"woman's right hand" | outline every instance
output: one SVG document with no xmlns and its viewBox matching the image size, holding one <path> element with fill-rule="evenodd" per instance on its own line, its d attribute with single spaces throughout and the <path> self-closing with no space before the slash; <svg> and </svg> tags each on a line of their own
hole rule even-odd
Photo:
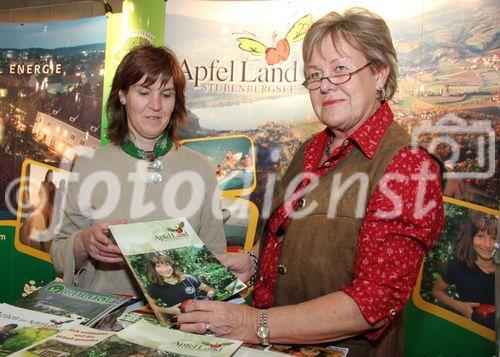
<svg viewBox="0 0 500 357">
<path fill-rule="evenodd" d="M 479 303 L 471 302 L 464 302 L 456 300 L 455 301 L 454 308 L 462 315 L 467 318 L 471 319 L 474 308 L 480 305 Z"/>
<path fill-rule="evenodd" d="M 105 263 L 123 263 L 123 256 L 118 246 L 112 242 L 108 235 L 110 231 L 109 229 L 109 225 L 116 224 L 122 224 L 126 223 L 126 220 L 116 220 L 118 221 L 113 221 L 97 223 L 83 230 L 77 235 L 74 247 L 75 259 L 83 265 L 83 260 L 86 260 L 89 256 L 98 261 Z"/>
</svg>

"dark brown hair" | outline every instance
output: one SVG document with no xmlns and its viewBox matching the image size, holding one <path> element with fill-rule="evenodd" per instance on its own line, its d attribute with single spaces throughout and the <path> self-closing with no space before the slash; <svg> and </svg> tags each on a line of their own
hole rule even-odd
<svg viewBox="0 0 500 357">
<path fill-rule="evenodd" d="M 161 77 L 161 86 L 165 85 L 173 76 L 175 95 L 175 104 L 170 121 L 165 130 L 173 141 L 178 143 L 177 130 L 179 127 L 187 122 L 187 111 L 185 101 L 185 91 L 186 81 L 180 63 L 173 52 L 168 47 L 147 45 L 138 47 L 134 49 L 124 56 L 119 65 L 114 76 L 111 89 L 106 106 L 106 111 L 109 122 L 108 130 L 106 137 L 113 143 L 120 146 L 129 133 L 125 108 L 120 102 L 119 91 L 127 93 L 130 87 L 138 82 L 146 75 L 146 79 L 142 85 L 146 87 L 150 86 L 155 83 Z"/>
<path fill-rule="evenodd" d="M 167 285 L 162 276 L 157 272 L 155 267 L 157 263 L 169 265 L 173 268 L 173 276 L 180 282 L 184 280 L 184 273 L 179 267 L 172 259 L 165 255 L 160 255 L 156 253 L 152 253 L 147 256 L 146 261 L 146 276 L 149 282 L 156 285 Z"/>
<path fill-rule="evenodd" d="M 473 246 L 473 237 L 479 232 L 486 232 L 493 237 L 495 237 L 497 233 L 497 220 L 494 216 L 479 212 L 472 211 L 460 235 L 455 242 L 453 249 L 453 254 L 458 261 L 470 269 L 474 268 L 477 256 Z"/>
</svg>

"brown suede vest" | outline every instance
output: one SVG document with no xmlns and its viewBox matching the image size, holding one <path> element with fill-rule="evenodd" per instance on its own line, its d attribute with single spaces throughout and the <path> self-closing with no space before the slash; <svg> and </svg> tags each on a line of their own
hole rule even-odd
<svg viewBox="0 0 500 357">
<path fill-rule="evenodd" d="M 280 261 L 282 267 L 278 273 L 275 294 L 275 305 L 280 306 L 298 303 L 316 298 L 337 291 L 341 287 L 352 283 L 359 232 L 369 200 L 387 167 L 397 152 L 410 145 L 410 136 L 394 121 L 386 131 L 372 160 L 368 158 L 356 147 L 332 170 L 320 178 L 318 186 L 304 195 L 305 204 L 297 212 L 308 210 L 304 218 L 291 220 L 285 233 Z M 349 348 L 349 356 L 402 356 L 402 315 L 393 321 L 376 343 L 371 343 L 361 336 L 343 341 L 334 344 Z M 307 142 L 298 151 L 281 180 L 272 208 L 272 212 L 282 203 L 284 194 L 291 180 L 303 171 L 303 156 Z M 336 175 L 340 187 L 352 174 L 364 177 L 366 190 L 363 195 L 359 179 L 350 185 L 338 199 L 335 216 L 331 218 L 327 217 L 330 204 L 333 184 Z M 363 196 L 362 202 L 358 203 L 358 196 Z"/>
</svg>

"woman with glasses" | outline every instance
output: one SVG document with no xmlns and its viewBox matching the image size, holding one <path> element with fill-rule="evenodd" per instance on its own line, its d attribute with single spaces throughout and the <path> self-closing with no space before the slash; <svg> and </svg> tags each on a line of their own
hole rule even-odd
<svg viewBox="0 0 500 357">
<path fill-rule="evenodd" d="M 202 333 L 208 329 L 216 335 L 239 339 L 254 343 L 313 344 L 329 343 L 348 348 L 350 356 L 398 356 L 402 354 L 402 328 L 401 312 L 413 289 L 424 254 L 436 241 L 444 223 L 439 165 L 423 149 L 410 147 L 410 137 L 394 120 L 389 103 L 397 88 L 397 61 L 389 30 L 383 19 L 367 10 L 354 8 L 341 15 L 333 11 L 315 22 L 306 34 L 303 45 L 305 81 L 315 113 L 326 127 L 304 143 L 295 155 L 276 190 L 270 216 L 259 242 L 249 255 L 227 254 L 222 261 L 243 279 L 255 274 L 252 307 L 214 302 L 195 301 L 177 319 L 182 330 Z"/>
</svg>

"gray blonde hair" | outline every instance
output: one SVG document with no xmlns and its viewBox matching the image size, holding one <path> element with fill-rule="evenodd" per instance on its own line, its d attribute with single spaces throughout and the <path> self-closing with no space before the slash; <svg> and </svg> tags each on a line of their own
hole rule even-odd
<svg viewBox="0 0 500 357">
<path fill-rule="evenodd" d="M 358 51 L 362 52 L 374 68 L 382 66 L 389 65 L 390 71 L 384 89 L 382 93 L 386 92 L 382 99 L 391 99 L 394 95 L 397 89 L 397 57 L 388 26 L 382 17 L 365 9 L 355 7 L 345 11 L 343 15 L 333 11 L 327 14 L 312 24 L 305 37 L 303 42 L 302 51 L 305 71 L 311 59 L 313 50 L 319 46 L 321 42 L 326 36 L 330 36 L 335 47 L 339 51 L 339 45 L 342 40 Z"/>
</svg>

